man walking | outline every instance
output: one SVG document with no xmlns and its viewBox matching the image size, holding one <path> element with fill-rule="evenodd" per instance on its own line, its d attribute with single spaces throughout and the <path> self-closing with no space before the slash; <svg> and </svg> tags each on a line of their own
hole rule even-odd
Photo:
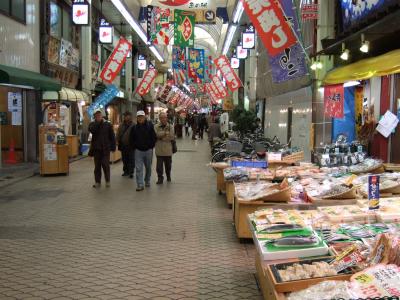
<svg viewBox="0 0 400 300">
<path fill-rule="evenodd" d="M 101 178 L 102 174 L 101 169 L 103 169 L 105 179 L 106 183 L 106 187 L 110 187 L 110 151 L 114 152 L 116 148 L 115 135 L 111 124 L 103 119 L 102 110 L 97 110 L 94 114 L 95 120 L 89 124 L 89 131 L 92 135 L 90 150 L 91 154 L 94 158 L 95 169 L 94 170 L 95 183 L 93 187 L 98 189 L 101 185 Z"/>
<path fill-rule="evenodd" d="M 145 112 L 141 110 L 137 112 L 137 124 L 131 128 L 130 137 L 130 141 L 131 145 L 135 150 L 135 158 L 136 178 L 137 186 L 136 191 L 140 191 L 144 190 L 144 183 L 146 187 L 150 187 L 151 169 L 153 153 L 153 149 L 155 145 L 156 141 L 156 135 L 153 124 L 146 120 Z M 143 166 L 145 169 L 145 177 L 143 181 Z"/>
<path fill-rule="evenodd" d="M 155 152 L 157 159 L 157 164 L 156 169 L 158 177 L 157 184 L 163 184 L 164 177 L 163 174 L 164 165 L 165 167 L 165 172 L 168 182 L 172 181 L 171 180 L 171 173 L 172 157 L 173 151 L 171 142 L 175 139 L 173 126 L 168 123 L 168 119 L 166 113 L 161 113 L 159 116 L 160 123 L 155 126 L 155 130 L 157 138 L 157 141 L 155 147 Z"/>
<path fill-rule="evenodd" d="M 124 112 L 124 118 L 123 123 L 119 126 L 117 134 L 118 147 L 121 152 L 122 159 L 123 163 L 123 172 L 122 176 L 130 176 L 130 178 L 133 178 L 134 169 L 135 165 L 134 158 L 134 148 L 130 147 L 129 140 L 129 136 L 131 128 L 133 124 L 131 112 Z"/>
</svg>

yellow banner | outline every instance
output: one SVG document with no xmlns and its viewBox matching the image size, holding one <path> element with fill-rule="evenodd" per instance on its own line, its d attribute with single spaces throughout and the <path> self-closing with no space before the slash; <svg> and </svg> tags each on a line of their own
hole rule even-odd
<svg viewBox="0 0 400 300">
<path fill-rule="evenodd" d="M 361 130 L 362 124 L 363 108 L 363 104 L 364 92 L 363 87 L 357 87 L 355 90 L 355 114 L 356 132 L 357 139 L 359 136 L 359 134 Z"/>
</svg>

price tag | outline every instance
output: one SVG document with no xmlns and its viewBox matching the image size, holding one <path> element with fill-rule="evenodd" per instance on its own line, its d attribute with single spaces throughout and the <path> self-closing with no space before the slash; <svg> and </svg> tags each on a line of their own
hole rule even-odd
<svg viewBox="0 0 400 300">
<path fill-rule="evenodd" d="M 271 161 L 281 161 L 282 159 L 282 153 L 268 153 L 268 160 Z"/>
</svg>

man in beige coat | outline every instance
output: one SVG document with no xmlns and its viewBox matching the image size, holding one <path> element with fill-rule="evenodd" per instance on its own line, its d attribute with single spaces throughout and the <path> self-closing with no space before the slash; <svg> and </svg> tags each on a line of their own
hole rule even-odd
<svg viewBox="0 0 400 300">
<path fill-rule="evenodd" d="M 172 125 L 168 123 L 167 113 L 161 113 L 159 117 L 160 123 L 155 126 L 155 130 L 157 138 L 155 148 L 155 152 L 157 159 L 156 172 L 157 170 L 158 179 L 157 184 L 163 184 L 163 178 L 164 180 L 163 171 L 165 165 L 165 171 L 168 183 L 171 181 L 171 175 L 172 155 L 173 153 L 171 140 L 172 142 L 175 138 L 174 129 Z"/>
</svg>

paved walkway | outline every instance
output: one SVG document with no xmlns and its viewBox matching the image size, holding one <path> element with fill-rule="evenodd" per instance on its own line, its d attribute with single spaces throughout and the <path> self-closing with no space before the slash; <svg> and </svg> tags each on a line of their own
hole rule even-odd
<svg viewBox="0 0 400 300">
<path fill-rule="evenodd" d="M 252 244 L 239 244 L 232 225 L 232 212 L 226 207 L 224 198 L 215 192 L 215 175 L 206 165 L 209 159 L 207 141 L 194 142 L 188 139 L 178 143 L 179 152 L 174 156 L 173 169 L 173 183 L 156 186 L 154 173 L 151 188 L 139 193 L 135 192 L 134 180 L 121 177 L 121 163 L 112 166 L 112 188 L 92 189 L 92 161 L 87 159 L 72 163 L 69 177 L 42 177 L 36 176 L 0 189 L 0 299 L 216 299 L 261 299 L 254 276 L 254 249 Z"/>
</svg>

